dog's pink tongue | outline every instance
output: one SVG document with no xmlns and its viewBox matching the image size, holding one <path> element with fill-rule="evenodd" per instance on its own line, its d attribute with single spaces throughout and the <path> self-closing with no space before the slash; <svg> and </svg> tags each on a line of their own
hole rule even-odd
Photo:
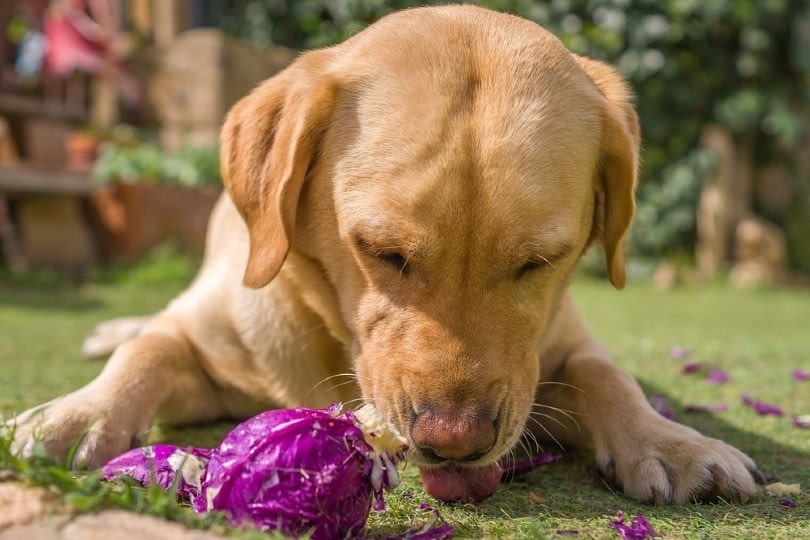
<svg viewBox="0 0 810 540">
<path fill-rule="evenodd" d="M 502 469 L 499 464 L 494 463 L 488 466 L 478 467 L 468 467 L 464 468 L 453 466 L 447 466 L 435 468 L 424 468 L 420 469 L 423 486 L 427 493 L 439 500 L 446 502 L 478 503 L 491 495 L 497 488 L 501 481 Z"/>
</svg>

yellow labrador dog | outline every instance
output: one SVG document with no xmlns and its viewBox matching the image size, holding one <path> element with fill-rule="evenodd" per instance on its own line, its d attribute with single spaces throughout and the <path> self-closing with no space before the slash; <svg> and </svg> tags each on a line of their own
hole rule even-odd
<svg viewBox="0 0 810 540">
<path fill-rule="evenodd" d="M 77 464 L 98 465 L 135 444 L 156 420 L 184 423 L 247 417 L 268 408 L 370 401 L 406 435 L 428 492 L 443 500 L 479 501 L 494 490 L 500 477 L 499 465 L 526 432 L 593 447 L 600 470 L 634 498 L 655 503 L 679 503 L 714 496 L 741 502 L 754 493 L 759 475 L 752 460 L 736 449 L 654 412 L 636 382 L 613 365 L 606 350 L 592 339 L 569 293 L 568 282 L 578 258 L 595 241 L 603 244 L 611 283 L 621 289 L 625 281 L 621 243 L 633 218 L 640 131 L 627 86 L 609 66 L 569 53 L 555 37 L 529 21 L 467 5 L 412 9 L 390 15 L 339 46 L 305 53 L 290 67 L 261 85 L 231 109 L 222 132 L 222 165 L 227 191 L 213 213 L 204 265 L 192 285 L 113 354 L 103 372 L 86 387 L 18 417 L 17 446 L 24 453 L 38 437 L 53 456 L 63 456 L 85 430 L 76 455 Z"/>
</svg>

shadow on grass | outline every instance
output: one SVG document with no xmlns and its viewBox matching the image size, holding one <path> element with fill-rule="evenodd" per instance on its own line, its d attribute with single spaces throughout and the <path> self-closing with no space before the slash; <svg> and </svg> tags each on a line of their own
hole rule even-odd
<svg viewBox="0 0 810 540">
<path fill-rule="evenodd" d="M 21 273 L 15 273 L 6 268 L 0 267 L 0 305 L 13 305 L 43 309 L 53 309 L 69 311 L 82 311 L 96 308 L 100 306 L 98 299 L 92 298 L 83 292 L 80 282 L 68 275 L 57 271 L 48 269 L 32 270 Z"/>
<path fill-rule="evenodd" d="M 57 284 L 50 286 L 44 286 L 40 284 L 10 284 L 6 282 L 0 282 L 0 304 L 14 305 L 37 309 L 68 311 L 87 311 L 101 307 L 102 303 L 99 299 L 83 294 L 80 288 L 64 284 Z"/>
<path fill-rule="evenodd" d="M 186 447 L 191 446 L 211 449 L 217 447 L 225 437 L 239 422 L 235 421 L 222 420 L 203 424 L 180 426 L 163 426 L 157 423 L 150 434 L 150 444 L 157 443 L 163 443 Z"/>
<path fill-rule="evenodd" d="M 155 248 L 136 263 L 128 264 L 113 262 L 88 269 L 81 276 L 49 269 L 34 269 L 20 273 L 15 273 L 0 265 L 0 303 L 43 309 L 73 311 L 84 311 L 104 306 L 105 302 L 95 293 L 97 288 L 108 290 L 120 287 L 158 291 L 152 294 L 160 295 L 162 291 L 172 291 L 169 298 L 185 288 L 192 280 L 201 264 L 201 257 L 182 253 L 177 246 L 169 242 Z M 137 302 L 140 295 L 128 296 Z"/>
<path fill-rule="evenodd" d="M 615 515 L 620 508 L 628 515 L 642 514 L 653 515 L 658 519 L 682 521 L 696 518 L 710 525 L 722 519 L 731 522 L 747 521 L 775 526 L 805 524 L 810 517 L 810 497 L 805 489 L 799 496 L 790 497 L 799 504 L 797 509 L 788 509 L 778 504 L 779 498 L 767 495 L 763 489 L 744 505 L 733 505 L 723 501 L 712 503 L 693 503 L 683 506 L 653 506 L 640 503 L 626 496 L 618 489 L 608 485 L 598 474 L 592 452 L 582 449 L 565 452 L 560 462 L 544 466 L 507 484 L 490 499 L 477 508 L 478 513 L 490 516 L 494 519 L 504 519 L 504 508 L 513 519 L 546 517 L 564 520 L 597 519 Z M 678 412 L 678 421 L 696 429 L 705 435 L 722 440 L 740 449 L 752 458 L 769 481 L 780 481 L 805 485 L 810 481 L 810 453 L 775 442 L 763 434 L 740 429 L 725 421 L 721 415 L 704 413 L 690 414 Z M 666 395 L 658 388 L 645 383 L 644 388 L 648 395 Z M 683 404 L 670 399 L 670 406 L 677 411 L 683 411 Z M 554 443 L 544 444 L 545 451 L 555 453 Z M 806 436 L 806 432 L 793 426 L 798 437 Z M 541 505 L 535 502 L 539 494 L 542 499 Z M 790 423 L 789 419 L 782 418 L 778 421 Z"/>
</svg>

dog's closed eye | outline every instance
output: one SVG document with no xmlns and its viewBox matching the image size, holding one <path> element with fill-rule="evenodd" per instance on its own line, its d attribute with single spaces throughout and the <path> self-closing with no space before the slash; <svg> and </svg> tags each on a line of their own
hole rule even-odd
<svg viewBox="0 0 810 540">
<path fill-rule="evenodd" d="M 522 278 L 528 274 L 550 264 L 547 260 L 529 260 L 518 269 L 515 276 L 515 279 L 518 280 Z"/>
<path fill-rule="evenodd" d="M 374 254 L 376 258 L 387 263 L 403 273 L 407 273 L 409 269 L 408 262 L 405 257 L 405 256 L 398 252 L 378 251 Z"/>
<path fill-rule="evenodd" d="M 357 237 L 355 240 L 357 247 L 368 256 L 377 260 L 385 263 L 403 274 L 407 274 L 410 269 L 407 258 L 404 254 L 398 251 L 378 247 L 361 237 Z"/>
<path fill-rule="evenodd" d="M 570 243 L 561 243 L 563 244 L 549 246 L 544 250 L 545 255 L 538 253 L 534 250 L 524 255 L 526 258 L 525 262 L 515 271 L 514 278 L 517 281 L 545 268 L 555 269 L 558 263 L 567 257 L 572 253 L 572 248 Z"/>
<path fill-rule="evenodd" d="M 515 281 L 519 280 L 539 270 L 546 268 L 555 268 L 555 263 L 567 256 L 570 251 L 569 247 L 565 246 L 557 251 L 555 254 L 547 257 L 542 255 L 534 255 L 526 261 L 523 265 L 519 267 L 515 274 Z"/>
</svg>

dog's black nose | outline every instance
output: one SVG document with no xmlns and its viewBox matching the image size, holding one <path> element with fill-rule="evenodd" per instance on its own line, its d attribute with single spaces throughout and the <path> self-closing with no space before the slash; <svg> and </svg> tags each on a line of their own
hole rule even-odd
<svg viewBox="0 0 810 540">
<path fill-rule="evenodd" d="M 472 411 L 464 410 L 460 411 L 456 410 L 446 411 L 439 408 L 429 408 L 414 414 L 411 427 L 411 436 L 418 449 L 429 459 L 437 461 L 452 460 L 460 462 L 469 462 L 478 460 L 489 452 L 495 444 L 496 436 L 496 424 L 489 411 L 477 410 Z"/>
</svg>

